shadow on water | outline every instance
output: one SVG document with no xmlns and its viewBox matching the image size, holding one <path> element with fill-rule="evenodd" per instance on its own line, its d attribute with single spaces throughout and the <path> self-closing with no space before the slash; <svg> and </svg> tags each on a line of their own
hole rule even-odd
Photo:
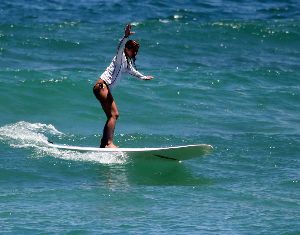
<svg viewBox="0 0 300 235">
<path fill-rule="evenodd" d="M 188 162 L 179 162 L 171 160 L 162 159 L 154 160 L 153 159 L 149 160 L 128 161 L 122 164 L 114 163 L 105 164 L 92 162 L 68 160 L 69 159 L 54 158 L 50 156 L 40 163 L 49 170 L 49 166 L 55 166 L 55 171 L 58 171 L 65 176 L 64 180 L 69 180 L 73 181 L 75 176 L 80 181 L 85 181 L 88 185 L 95 186 L 102 186 L 110 188 L 112 190 L 125 189 L 135 185 L 154 186 L 198 186 L 203 185 L 203 186 L 212 184 L 212 180 L 195 173 Z"/>
<path fill-rule="evenodd" d="M 211 180 L 200 176 L 196 176 L 189 167 L 182 163 L 176 161 L 160 159 L 156 161 L 148 160 L 129 162 L 123 165 L 119 165 L 101 166 L 98 170 L 98 174 L 101 179 L 108 183 L 110 187 L 117 187 L 127 185 L 137 185 L 160 186 L 188 186 L 207 185 L 212 183 Z"/>
</svg>

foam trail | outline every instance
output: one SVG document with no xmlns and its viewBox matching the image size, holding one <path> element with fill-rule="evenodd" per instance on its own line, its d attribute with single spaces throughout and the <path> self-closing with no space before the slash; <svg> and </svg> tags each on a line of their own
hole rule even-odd
<svg viewBox="0 0 300 235">
<path fill-rule="evenodd" d="M 59 150 L 48 146 L 48 140 L 47 135 L 52 135 L 60 137 L 66 136 L 63 133 L 58 131 L 53 125 L 49 124 L 34 123 L 34 124 L 23 121 L 21 121 L 14 124 L 6 125 L 0 128 L 0 141 L 7 143 L 12 147 L 17 148 L 33 148 L 33 156 L 37 157 L 41 157 L 50 156 L 66 160 L 81 161 L 85 161 L 98 163 L 105 164 L 122 164 L 126 162 L 126 156 L 122 154 L 117 155 L 108 153 L 98 153 L 94 152 L 84 153 L 75 151 L 63 150 Z"/>
<path fill-rule="evenodd" d="M 7 125 L 0 128 L 0 140 L 5 141 L 12 146 L 20 148 L 25 147 L 34 147 L 38 145 L 43 145 L 49 141 L 45 135 L 45 134 L 49 134 L 54 135 L 63 136 L 63 133 L 59 132 L 53 125 L 49 124 L 34 123 L 34 124 L 23 121 L 21 121 L 14 124 Z"/>
<path fill-rule="evenodd" d="M 92 152 L 80 152 L 67 150 L 63 150 L 49 147 L 39 147 L 38 146 L 37 151 L 38 156 L 52 156 L 56 158 L 60 158 L 60 159 L 77 161 L 90 162 L 105 164 L 122 164 L 126 163 L 127 157 L 127 156 L 121 153 L 119 154 L 106 153 Z"/>
</svg>

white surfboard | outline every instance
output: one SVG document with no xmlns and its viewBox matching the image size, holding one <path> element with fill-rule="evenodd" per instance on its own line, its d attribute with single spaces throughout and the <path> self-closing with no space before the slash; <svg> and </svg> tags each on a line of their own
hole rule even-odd
<svg viewBox="0 0 300 235">
<path fill-rule="evenodd" d="M 153 148 L 105 148 L 85 147 L 65 145 L 54 144 L 49 142 L 47 146 L 59 149 L 66 150 L 85 152 L 96 152 L 103 153 L 120 154 L 124 154 L 130 157 L 134 157 L 161 158 L 180 161 L 186 160 L 202 156 L 211 152 L 213 148 L 211 145 L 203 144 L 192 145 L 178 146 L 171 147 Z"/>
</svg>

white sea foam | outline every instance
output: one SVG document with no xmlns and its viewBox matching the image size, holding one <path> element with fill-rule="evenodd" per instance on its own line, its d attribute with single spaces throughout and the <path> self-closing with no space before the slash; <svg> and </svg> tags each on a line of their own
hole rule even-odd
<svg viewBox="0 0 300 235">
<path fill-rule="evenodd" d="M 91 162 L 105 164 L 122 164 L 126 163 L 127 156 L 121 153 L 119 154 L 106 153 L 92 152 L 83 152 L 67 150 L 63 150 L 50 147 L 37 147 L 36 152 L 36 156 L 41 157 L 46 156 L 50 156 L 66 160 L 80 161 L 87 162 Z"/>
<path fill-rule="evenodd" d="M 107 153 L 85 152 L 81 152 L 65 150 L 61 150 L 51 147 L 49 148 L 47 135 L 56 136 L 62 138 L 66 135 L 59 131 L 51 124 L 32 123 L 21 121 L 16 123 L 7 125 L 0 127 L 0 141 L 8 144 L 14 148 L 30 148 L 33 150 L 32 155 L 35 157 L 42 157 L 49 156 L 66 160 L 81 161 L 85 161 L 98 163 L 105 164 L 122 164 L 126 162 L 127 157 L 123 154 L 119 154 L 119 155 Z"/>
<path fill-rule="evenodd" d="M 45 134 L 57 135 L 61 136 L 64 134 L 56 130 L 54 126 L 50 124 L 49 125 L 45 124 L 37 123 L 30 123 L 23 121 L 21 121 L 14 124 L 11 124 L 0 127 L 0 140 L 5 141 L 9 144 L 14 147 L 19 147 L 19 148 L 31 146 L 32 147 L 39 145 L 44 144 L 48 142 L 48 140 Z"/>
</svg>

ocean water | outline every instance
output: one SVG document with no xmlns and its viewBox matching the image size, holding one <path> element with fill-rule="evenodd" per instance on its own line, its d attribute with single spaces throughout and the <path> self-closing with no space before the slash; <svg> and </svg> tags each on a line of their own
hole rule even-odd
<svg viewBox="0 0 300 235">
<path fill-rule="evenodd" d="M 65 1 L 1 0 L 0 6 L 0 234 L 300 234 L 300 43 L 300 6 L 297 0 L 255 1 L 116 1 Z M 116 129 L 115 142 L 121 147 L 142 147 L 169 146 L 202 143 L 214 145 L 214 151 L 209 155 L 180 163 L 161 160 L 134 162 L 127 158 L 110 155 L 88 154 L 48 149 L 45 144 L 49 139 L 56 143 L 98 147 L 105 117 L 92 92 L 93 84 L 112 59 L 126 23 L 132 22 L 135 33 L 132 37 L 140 42 L 141 46 L 136 64 L 139 70 L 156 78 L 151 81 L 141 81 L 125 76 L 113 92 L 120 114 Z"/>
</svg>

